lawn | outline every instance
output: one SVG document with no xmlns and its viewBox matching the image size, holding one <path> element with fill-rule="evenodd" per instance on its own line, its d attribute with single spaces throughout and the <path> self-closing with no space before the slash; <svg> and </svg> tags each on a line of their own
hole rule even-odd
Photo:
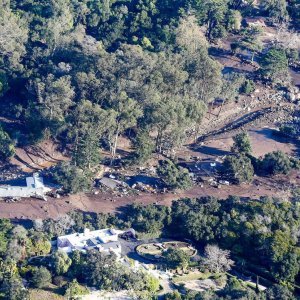
<svg viewBox="0 0 300 300">
<path fill-rule="evenodd" d="M 153 244 L 153 243 L 139 245 L 136 249 L 137 253 L 146 258 L 151 259 L 160 259 L 162 255 L 162 253 L 168 249 L 172 248 L 175 249 L 180 249 L 184 251 L 190 256 L 192 256 L 196 254 L 196 250 L 190 245 L 188 243 L 177 241 L 170 241 L 172 242 L 157 243 Z"/>
<path fill-rule="evenodd" d="M 182 283 L 193 280 L 201 280 L 209 278 L 209 277 L 213 274 L 209 273 L 192 272 L 190 273 L 185 275 L 179 276 L 177 278 L 177 276 L 173 278 L 173 279 L 174 284 L 183 282 Z"/>
<path fill-rule="evenodd" d="M 39 289 L 31 289 L 29 290 L 30 298 L 32 300 L 41 300 L 45 299 L 50 300 L 64 300 L 66 299 L 62 296 L 55 293 L 51 291 Z"/>
</svg>

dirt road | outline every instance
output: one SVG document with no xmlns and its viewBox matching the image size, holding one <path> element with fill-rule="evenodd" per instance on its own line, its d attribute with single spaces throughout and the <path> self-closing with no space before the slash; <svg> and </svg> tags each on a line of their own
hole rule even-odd
<svg viewBox="0 0 300 300">
<path fill-rule="evenodd" d="M 116 195 L 106 193 L 102 193 L 97 195 L 91 194 L 83 194 L 73 195 L 59 199 L 49 198 L 47 202 L 35 199 L 26 199 L 13 203 L 0 202 L 0 218 L 21 219 L 35 219 L 56 218 L 70 211 L 75 210 L 90 212 L 96 212 L 111 213 L 120 211 L 125 206 L 129 204 L 136 203 L 148 204 L 153 203 L 170 206 L 173 201 L 181 198 L 188 197 L 194 198 L 208 195 L 223 199 L 230 195 L 234 195 L 244 197 L 258 198 L 262 196 L 273 196 L 282 199 L 286 199 L 290 195 L 290 191 L 293 186 L 300 186 L 300 180 L 296 171 L 290 176 L 288 181 L 284 182 L 284 177 L 279 176 L 272 179 L 268 178 L 256 178 L 253 184 L 247 184 L 239 186 L 223 186 L 220 188 L 216 188 L 209 186 L 196 186 L 187 191 L 175 194 L 174 193 L 158 194 L 142 194 L 134 196 L 128 196 L 120 197 Z"/>
</svg>

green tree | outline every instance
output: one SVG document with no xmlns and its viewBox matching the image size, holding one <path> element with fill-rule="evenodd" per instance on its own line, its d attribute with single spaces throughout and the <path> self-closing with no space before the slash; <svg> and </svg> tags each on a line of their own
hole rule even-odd
<svg viewBox="0 0 300 300">
<path fill-rule="evenodd" d="M 56 182 L 62 185 L 65 191 L 72 193 L 74 193 L 91 190 L 93 182 L 92 177 L 92 173 L 88 171 L 79 168 L 69 163 L 60 163 L 52 170 L 51 174 Z"/>
<path fill-rule="evenodd" d="M 51 249 L 51 244 L 50 242 L 43 233 L 33 231 L 35 232 L 30 232 L 29 236 L 30 242 L 31 242 L 28 250 L 29 254 L 34 255 L 46 255 L 50 253 Z"/>
<path fill-rule="evenodd" d="M 78 283 L 76 279 L 74 279 L 66 285 L 65 294 L 66 298 L 71 300 L 81 296 L 85 295 L 89 293 L 89 290 L 85 287 L 84 287 Z"/>
<path fill-rule="evenodd" d="M 51 282 L 52 277 L 50 271 L 49 273 L 48 269 L 42 266 L 34 269 L 32 273 L 31 283 L 34 287 L 39 288 L 47 287 Z"/>
<path fill-rule="evenodd" d="M 255 91 L 255 85 L 254 81 L 247 79 L 246 79 L 244 83 L 242 85 L 240 91 L 245 94 L 249 95 Z"/>
<path fill-rule="evenodd" d="M 275 299 L 288 300 L 295 300 L 296 298 L 293 294 L 287 287 L 280 285 L 275 284 L 277 285 L 272 285 L 266 292 L 266 299 L 269 300 Z"/>
<path fill-rule="evenodd" d="M 11 230 L 10 234 L 11 234 L 7 249 L 6 257 L 14 260 L 18 262 L 23 260 L 26 258 L 27 254 L 27 248 L 30 243 L 30 241 L 28 238 L 27 231 L 23 226 L 19 225 L 17 225 Z"/>
<path fill-rule="evenodd" d="M 3 255 L 6 253 L 9 240 L 11 235 L 10 234 L 11 230 L 13 227 L 9 219 L 0 219 L 0 254 Z"/>
<path fill-rule="evenodd" d="M 227 6 L 228 1 L 217 0 L 213 0 L 203 1 L 195 0 L 196 7 L 196 11 L 201 23 L 207 24 L 207 30 L 206 34 L 209 39 L 216 38 L 220 38 L 224 36 L 226 32 L 224 24 L 225 18 L 226 13 L 228 9 L 228 4 Z"/>
<path fill-rule="evenodd" d="M 151 279 L 153 278 L 148 276 L 150 275 L 143 272 L 133 272 L 128 268 L 121 264 L 117 262 L 114 255 L 106 255 L 97 251 L 88 251 L 84 258 L 84 264 L 82 268 L 83 275 L 85 280 L 88 285 L 96 287 L 99 289 L 120 290 L 147 291 L 153 296 L 153 292 L 155 292 L 158 286 L 156 279 Z"/>
<path fill-rule="evenodd" d="M 233 137 L 234 145 L 233 143 L 232 151 L 239 154 L 251 154 L 252 150 L 251 144 L 249 136 L 246 132 L 242 132 Z"/>
<path fill-rule="evenodd" d="M 57 251 L 55 252 L 54 252 L 51 258 L 51 261 L 52 267 L 56 275 L 61 275 L 66 274 L 72 263 L 72 261 L 66 253 L 61 251 Z"/>
<path fill-rule="evenodd" d="M 135 154 L 135 160 L 139 163 L 144 163 L 151 158 L 151 156 L 155 149 L 155 146 L 153 141 L 148 132 L 144 130 L 138 132 L 136 137 L 134 141 L 134 145 L 136 149 Z"/>
<path fill-rule="evenodd" d="M 161 160 L 157 169 L 157 173 L 158 175 L 164 182 L 169 188 L 174 189 L 176 188 L 181 189 L 185 189 L 189 188 L 192 184 L 188 170 L 184 168 L 178 167 L 170 160 Z"/>
<path fill-rule="evenodd" d="M 13 142 L 7 133 L 3 130 L 1 126 L 0 127 L 0 158 L 3 162 L 4 161 L 8 159 L 14 155 L 15 153 L 14 143 Z"/>
<path fill-rule="evenodd" d="M 156 205 L 148 205 L 146 206 L 138 204 L 131 204 L 128 208 L 126 215 L 126 221 L 139 232 L 144 233 L 148 233 L 157 235 L 161 234 L 164 228 L 169 222 L 169 211 L 167 207 Z"/>
<path fill-rule="evenodd" d="M 275 152 L 268 153 L 265 155 L 262 161 L 262 168 L 265 173 L 274 175 L 277 174 L 288 174 L 290 171 L 292 167 L 291 162 L 289 158 L 286 154 L 281 151 L 273 151 Z"/>
<path fill-rule="evenodd" d="M 9 277 L 5 278 L 1 285 L 1 289 L 3 292 L 3 299 L 12 300 L 30 300 L 28 291 L 24 286 L 21 279 L 17 276 L 12 276 L 14 277 Z"/>
<path fill-rule="evenodd" d="M 261 4 L 263 8 L 268 15 L 272 20 L 275 23 L 280 23 L 287 22 L 289 17 L 287 9 L 287 1 L 285 0 L 263 0 Z"/>
<path fill-rule="evenodd" d="M 11 10 L 8 3 L 2 2 L 0 12 L 0 53 L 2 57 L 4 56 L 9 61 L 12 66 L 17 66 L 22 56 L 26 53 L 25 44 L 28 38 L 28 27 L 27 23 L 24 18 L 22 18 Z"/>
<path fill-rule="evenodd" d="M 127 129 L 136 125 L 138 118 L 142 116 L 143 112 L 138 102 L 131 98 L 129 98 L 125 92 L 121 92 L 119 96 L 112 105 L 112 109 L 115 114 L 115 122 L 113 130 L 113 135 L 111 140 L 110 138 L 110 143 L 112 158 L 115 158 L 117 148 L 119 135 Z"/>
<path fill-rule="evenodd" d="M 263 45 L 261 39 L 261 30 L 258 28 L 254 27 L 250 27 L 242 31 L 242 35 L 241 40 L 235 45 L 236 51 L 238 47 L 239 48 L 243 50 L 247 50 L 251 52 L 251 60 L 253 63 L 255 55 L 261 51 L 263 47 Z"/>
<path fill-rule="evenodd" d="M 295 27 L 295 28 L 299 28 L 300 24 L 300 4 L 298 0 L 293 0 L 289 1 L 289 4 L 287 8 L 288 11 L 293 23 Z"/>
<path fill-rule="evenodd" d="M 66 115 L 68 110 L 73 103 L 75 93 L 74 89 L 71 84 L 71 80 L 70 76 L 63 76 L 57 79 L 52 73 L 42 80 L 36 80 L 33 85 L 32 89 L 35 91 L 38 105 L 38 109 L 42 118 L 44 119 L 50 129 L 56 132 L 57 128 L 61 124 L 65 122 Z"/>
<path fill-rule="evenodd" d="M 100 139 L 104 136 L 111 124 L 114 124 L 114 116 L 100 107 L 99 105 L 86 100 L 80 102 L 76 108 L 72 113 L 70 117 L 72 125 L 68 131 L 70 139 L 74 144 L 72 157 L 75 165 L 83 169 L 88 168 L 88 169 L 100 163 Z"/>
<path fill-rule="evenodd" d="M 164 252 L 163 255 L 166 264 L 169 268 L 174 269 L 180 268 L 183 269 L 187 269 L 187 268 L 189 264 L 190 258 L 187 252 L 181 249 L 176 249 L 170 248 Z"/>
<path fill-rule="evenodd" d="M 261 72 L 264 76 L 277 83 L 280 82 L 285 82 L 289 80 L 288 65 L 288 59 L 284 50 L 283 49 L 271 48 L 263 56 L 260 62 L 261 68 Z"/>
<path fill-rule="evenodd" d="M 175 292 L 171 292 L 164 295 L 164 300 L 182 300 L 181 294 L 177 291 L 173 291 Z"/>
<path fill-rule="evenodd" d="M 241 155 L 231 156 L 227 156 L 224 161 L 223 164 L 222 169 L 221 171 L 224 176 L 236 183 L 239 184 L 243 182 L 249 182 L 253 179 L 254 171 L 251 161 L 248 157 L 242 154 Z"/>
</svg>

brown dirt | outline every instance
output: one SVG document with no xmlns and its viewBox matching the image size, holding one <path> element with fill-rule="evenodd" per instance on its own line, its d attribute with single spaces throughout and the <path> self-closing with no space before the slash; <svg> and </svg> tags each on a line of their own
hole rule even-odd
<svg viewBox="0 0 300 300">
<path fill-rule="evenodd" d="M 58 145 L 54 143 L 54 142 L 50 140 L 46 140 L 36 145 L 22 148 L 16 148 L 16 155 L 11 159 L 10 163 L 20 168 L 24 172 L 32 172 L 47 168 L 58 163 L 58 162 L 69 159 L 65 156 L 57 149 Z"/>
<path fill-rule="evenodd" d="M 92 194 L 88 195 L 84 194 L 73 195 L 59 199 L 50 198 L 47 203 L 36 199 L 26 199 L 13 203 L 0 202 L 0 218 L 22 219 L 55 218 L 68 212 L 74 210 L 109 213 L 119 211 L 125 206 L 132 203 L 140 203 L 145 204 L 156 203 L 164 205 L 171 205 L 172 201 L 184 197 L 197 197 L 210 195 L 223 199 L 231 195 L 243 197 L 258 198 L 262 196 L 274 196 L 286 199 L 290 194 L 291 186 L 300 186 L 300 180 L 296 171 L 290 176 L 279 176 L 272 178 L 255 178 L 254 183 L 240 186 L 223 186 L 219 189 L 209 186 L 196 186 L 188 191 L 175 194 L 171 193 L 165 194 L 142 194 L 135 196 L 119 197 L 113 194 L 103 193 L 96 195 Z M 253 112 L 265 107 L 279 106 L 269 97 L 272 91 L 260 86 L 258 91 L 251 97 L 242 97 L 238 104 L 233 102 L 226 104 L 218 117 L 220 108 L 215 108 L 206 117 L 202 125 L 203 130 L 202 134 L 221 128 L 248 113 Z M 25 172 L 31 172 L 45 168 L 67 158 L 58 150 L 56 145 L 50 141 L 46 141 L 38 145 L 22 149 L 18 148 L 16 157 L 12 159 L 11 163 L 18 166 Z M 287 143 L 279 140 L 272 135 L 272 129 L 263 126 L 274 126 L 275 117 L 269 121 L 262 121 L 257 124 L 249 124 L 246 128 L 249 132 L 255 156 L 260 156 L 270 151 L 279 150 L 289 153 L 296 151 L 296 145 Z M 236 134 L 237 130 L 214 136 L 209 137 L 202 146 L 195 149 L 189 149 L 189 145 L 179 152 L 179 157 L 186 160 L 191 156 L 199 156 L 204 158 L 213 154 L 218 156 L 228 153 L 232 144 L 232 136 Z M 128 140 L 121 138 L 118 153 L 122 156 L 131 151 Z"/>
<path fill-rule="evenodd" d="M 288 139 L 282 138 L 276 135 L 277 130 L 273 128 L 267 127 L 262 128 L 258 127 L 254 127 L 247 131 L 249 135 L 253 151 L 253 155 L 257 158 L 266 154 L 270 152 L 280 150 L 290 155 L 297 152 L 297 144 L 291 143 Z M 203 146 L 199 148 L 197 155 L 202 158 L 206 158 L 209 154 L 215 156 L 215 155 L 220 156 L 230 153 L 230 150 L 233 144 L 232 138 L 237 132 L 231 132 L 222 135 L 218 137 L 214 137 L 204 142 Z"/>
<path fill-rule="evenodd" d="M 256 177 L 253 184 L 246 184 L 239 186 L 223 186 L 220 188 L 216 188 L 209 186 L 196 186 L 187 191 L 178 193 L 156 194 L 142 194 L 135 196 L 127 196 L 121 197 L 108 193 L 102 193 L 97 195 L 91 194 L 81 194 L 73 195 L 59 199 L 49 198 L 47 202 L 35 199 L 26 199 L 19 202 L 11 203 L 2 202 L 0 205 L 0 218 L 21 219 L 35 219 L 56 218 L 70 211 L 75 210 L 90 212 L 112 213 L 120 211 L 124 206 L 134 203 L 141 203 L 145 205 L 153 203 L 170 206 L 173 200 L 188 197 L 194 198 L 204 196 L 213 196 L 222 199 L 226 198 L 230 195 L 234 195 L 242 197 L 248 197 L 256 199 L 262 196 L 273 196 L 282 199 L 287 199 L 290 195 L 291 189 L 295 186 L 300 186 L 299 172 L 292 172 L 288 179 L 286 176 L 277 176 L 273 178 L 264 178 Z"/>
</svg>

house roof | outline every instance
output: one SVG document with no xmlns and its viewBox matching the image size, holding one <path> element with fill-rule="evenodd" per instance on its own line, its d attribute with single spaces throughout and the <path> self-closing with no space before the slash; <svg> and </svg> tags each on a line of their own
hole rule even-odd
<svg viewBox="0 0 300 300">
<path fill-rule="evenodd" d="M 115 189 L 119 186 L 124 185 L 124 183 L 120 181 L 106 177 L 103 177 L 99 182 L 103 185 L 111 189 Z"/>
</svg>

